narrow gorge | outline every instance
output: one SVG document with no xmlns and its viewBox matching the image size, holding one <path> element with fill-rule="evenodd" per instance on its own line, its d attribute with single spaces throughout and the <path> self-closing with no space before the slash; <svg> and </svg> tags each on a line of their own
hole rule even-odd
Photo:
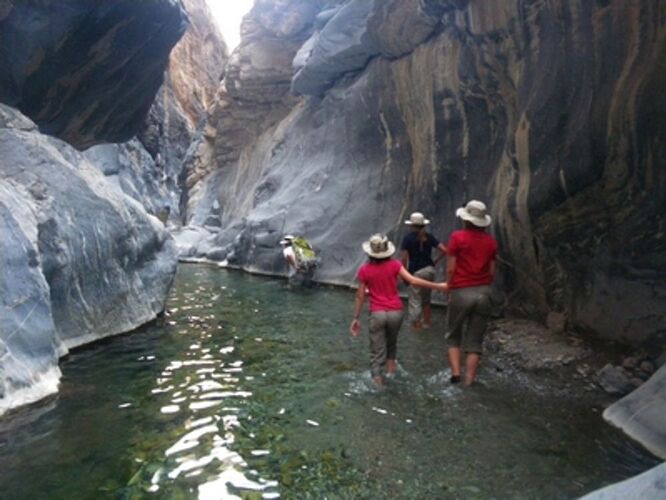
<svg viewBox="0 0 666 500">
<path fill-rule="evenodd" d="M 492 232 L 500 243 L 497 289 L 503 299 L 496 315 L 542 324 L 545 337 L 574 338 L 608 365 L 581 377 L 595 385 L 603 377 L 621 387 L 603 417 L 661 460 L 666 459 L 666 192 L 666 0 L 257 0 L 242 22 L 240 44 L 229 51 L 205 0 L 100 1 L 0 0 L 0 418 L 10 419 L 29 404 L 57 394 L 61 376 L 59 360 L 78 347 L 148 325 L 175 325 L 197 295 L 210 305 L 221 299 L 243 302 L 249 316 L 260 309 L 229 292 L 209 270 L 236 269 L 267 276 L 287 275 L 279 243 L 286 234 L 307 235 L 321 260 L 314 279 L 321 284 L 352 286 L 364 257 L 359 245 L 376 231 L 399 243 L 411 211 L 427 213 L 434 233 L 443 240 L 457 227 L 456 209 L 472 198 L 486 201 L 493 216 Z M 664 492 L 665 464 L 633 479 L 590 494 L 589 498 L 659 498 Z M 232 325 L 206 305 L 206 315 L 188 316 L 188 328 L 223 330 L 239 343 L 244 320 Z M 199 290 L 189 290 L 194 271 L 184 271 L 186 295 L 172 295 L 178 261 L 210 264 Z M 255 477 L 266 499 L 282 488 L 298 496 L 283 466 L 279 486 Z M 456 485 L 444 498 L 485 497 L 488 492 Z M 148 466 L 127 482 L 154 481 L 141 494 L 162 481 Z M 199 485 L 199 498 L 250 498 L 232 488 L 206 496 Z M 341 451 L 322 466 L 328 473 L 346 452 Z M 589 491 L 582 487 L 550 497 L 566 498 Z M 268 304 L 267 284 L 254 284 Z M 302 322 L 315 331 L 320 328 L 304 313 Z M 323 406 L 338 408 L 332 394 Z M 229 278 L 240 290 L 250 285 Z M 302 457 L 293 463 L 313 467 Z"/>
</svg>

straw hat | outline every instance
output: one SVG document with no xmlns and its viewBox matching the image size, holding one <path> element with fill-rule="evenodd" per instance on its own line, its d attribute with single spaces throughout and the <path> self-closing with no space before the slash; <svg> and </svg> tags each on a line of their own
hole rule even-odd
<svg viewBox="0 0 666 500">
<path fill-rule="evenodd" d="M 374 258 L 381 259 L 392 256 L 395 252 L 395 247 L 393 243 L 389 241 L 385 235 L 379 234 L 375 234 L 370 237 L 369 241 L 363 242 L 362 247 L 365 253 Z"/>
<path fill-rule="evenodd" d="M 415 212 L 410 215 L 410 219 L 405 222 L 406 225 L 417 226 L 424 226 L 430 224 L 430 222 L 421 212 Z"/>
<path fill-rule="evenodd" d="M 471 200 L 464 207 L 460 208 L 456 211 L 456 216 L 464 220 L 469 222 L 478 227 L 486 227 L 490 225 L 492 221 L 491 216 L 487 214 L 487 208 L 484 203 L 476 200 Z"/>
<path fill-rule="evenodd" d="M 292 243 L 295 238 L 295 236 L 288 234 L 289 235 L 285 235 L 281 241 L 278 243 L 281 245 L 287 245 Z"/>
</svg>

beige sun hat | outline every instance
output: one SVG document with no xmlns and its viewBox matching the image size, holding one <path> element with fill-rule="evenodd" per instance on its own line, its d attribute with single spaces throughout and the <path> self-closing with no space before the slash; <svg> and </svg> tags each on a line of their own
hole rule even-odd
<svg viewBox="0 0 666 500">
<path fill-rule="evenodd" d="M 475 200 L 471 200 L 463 207 L 457 209 L 456 216 L 464 220 L 469 222 L 478 227 L 486 227 L 490 225 L 492 221 L 491 216 L 487 214 L 487 207 L 483 202 Z"/>
<path fill-rule="evenodd" d="M 281 241 L 278 243 L 281 245 L 286 245 L 292 243 L 295 238 L 295 236 L 288 234 L 289 235 L 285 235 Z"/>
<path fill-rule="evenodd" d="M 424 226 L 430 224 L 430 220 L 426 219 L 422 213 L 418 212 L 413 212 L 410 216 L 409 220 L 406 220 L 405 223 L 406 225 L 417 226 Z"/>
<path fill-rule="evenodd" d="M 381 259 L 392 256 L 395 252 L 395 246 L 385 235 L 379 234 L 375 234 L 370 237 L 369 241 L 363 242 L 362 247 L 365 253 L 374 258 Z"/>
</svg>

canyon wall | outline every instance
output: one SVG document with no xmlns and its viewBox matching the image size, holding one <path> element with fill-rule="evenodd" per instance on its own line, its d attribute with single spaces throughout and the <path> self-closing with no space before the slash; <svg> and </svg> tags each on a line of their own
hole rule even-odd
<svg viewBox="0 0 666 500">
<path fill-rule="evenodd" d="M 215 23 L 205 0 L 184 0 L 183 5 L 189 20 L 187 30 L 170 54 L 164 80 L 147 115 L 135 138 L 125 143 L 99 145 L 86 150 L 86 156 L 94 163 L 101 166 L 104 173 L 126 193 L 144 205 L 148 212 L 171 224 L 179 225 L 185 214 L 181 212 L 181 205 L 187 203 L 189 191 L 185 189 L 186 173 L 184 162 L 191 144 L 203 129 L 207 111 L 214 102 L 228 57 L 226 45 Z"/>
<path fill-rule="evenodd" d="M 123 193 L 118 184 L 104 175 L 102 171 L 121 167 L 110 162 L 95 164 L 77 149 L 113 140 L 126 140 L 140 130 L 161 83 L 170 51 L 186 27 L 187 18 L 179 1 L 165 0 L 147 2 L 111 1 L 5 1 L 0 2 L 0 103 L 0 164 L 0 400 L 0 413 L 57 391 L 59 377 L 58 358 L 74 347 L 103 337 L 129 331 L 155 318 L 162 311 L 176 268 L 175 244 L 160 221 L 146 213 L 142 205 Z M 150 156 L 136 142 L 127 148 L 130 154 Z"/>
<path fill-rule="evenodd" d="M 666 1 L 513 0 L 505 2 L 421 0 L 310 2 L 284 0 L 271 12 L 269 2 L 258 2 L 245 20 L 242 41 L 228 64 L 226 78 L 202 139 L 190 159 L 189 184 L 195 184 L 197 176 L 215 175 L 220 232 L 186 248 L 190 257 L 215 257 L 237 267 L 268 273 L 284 273 L 277 242 L 285 232 L 307 235 L 324 259 L 317 276 L 322 281 L 350 284 L 363 257 L 359 244 L 372 232 L 384 231 L 397 241 L 404 232 L 403 220 L 414 210 L 424 211 L 433 222 L 433 232 L 444 240 L 457 225 L 455 209 L 472 197 L 486 201 L 494 217 L 493 231 L 501 243 L 501 281 L 510 308 L 542 319 L 551 311 L 564 313 L 570 326 L 629 343 L 664 342 L 666 285 L 666 182 L 661 165 L 666 158 L 666 101 L 660 90 L 666 85 Z M 201 225 L 205 217 L 189 221 Z"/>
<path fill-rule="evenodd" d="M 4 0 L 0 17 L 0 101 L 19 110 L 38 124 L 42 132 L 62 139 L 81 150 L 101 142 L 122 142 L 128 140 L 139 131 L 161 85 L 170 50 L 183 34 L 187 21 L 179 0 L 136 2 L 132 0 L 94 0 L 85 2 L 80 0 L 44 1 L 31 0 Z"/>
</svg>

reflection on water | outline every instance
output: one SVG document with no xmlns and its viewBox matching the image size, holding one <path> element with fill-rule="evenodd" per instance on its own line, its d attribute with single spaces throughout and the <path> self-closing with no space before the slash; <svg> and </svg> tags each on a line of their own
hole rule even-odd
<svg viewBox="0 0 666 500">
<path fill-rule="evenodd" d="M 353 296 L 338 290 L 289 290 L 286 283 L 198 266 L 182 266 L 163 320 L 132 334 L 104 341 L 71 355 L 62 365 L 64 377 L 59 396 L 14 414 L 0 422 L 0 498 L 277 498 L 328 497 L 459 498 L 570 498 L 644 470 L 655 462 L 600 419 L 599 410 L 580 400 L 533 389 L 483 366 L 479 386 L 470 391 L 451 386 L 443 362 L 443 342 L 439 331 L 401 334 L 398 372 L 382 391 L 373 387 L 367 367 L 367 338 L 351 339 L 346 332 Z"/>
</svg>

